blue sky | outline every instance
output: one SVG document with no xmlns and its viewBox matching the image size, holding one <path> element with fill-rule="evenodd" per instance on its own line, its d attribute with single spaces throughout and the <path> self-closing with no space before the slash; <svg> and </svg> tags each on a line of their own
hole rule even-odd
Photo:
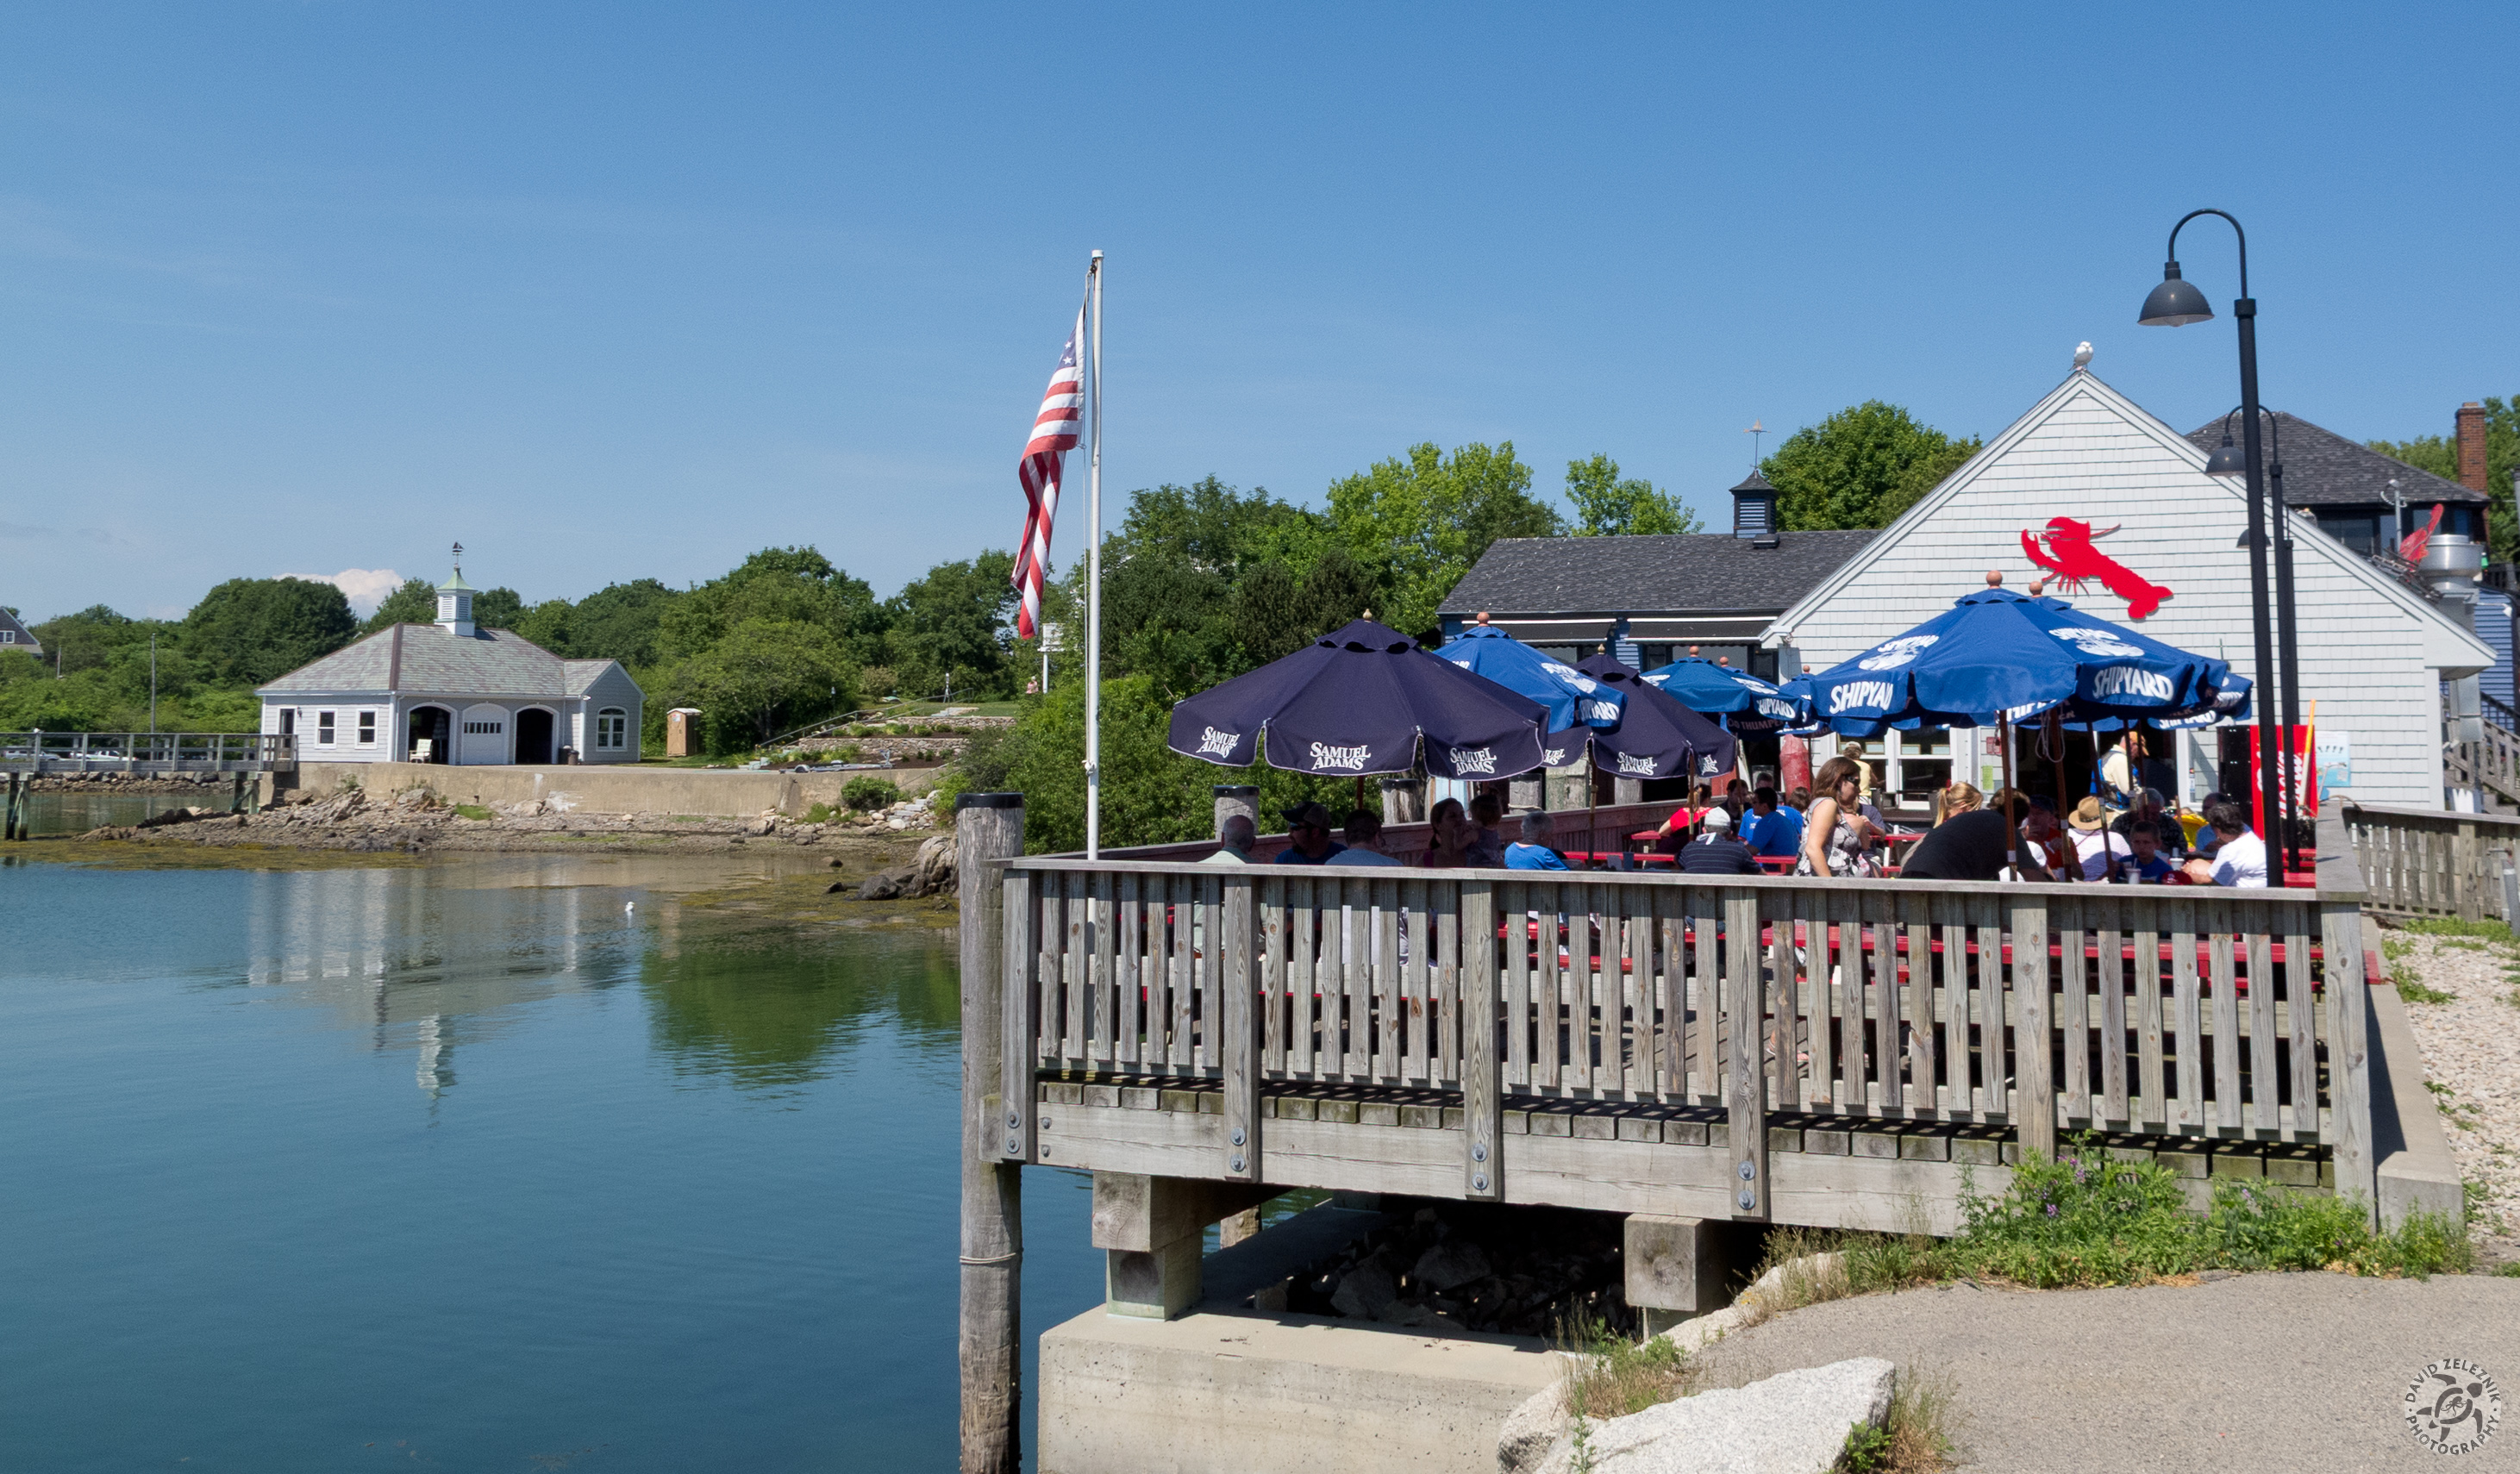
<svg viewBox="0 0 2520 1474">
<path fill-rule="evenodd" d="M 2230 320 L 2171 332 L 2133 325 L 2178 214 L 2218 203 L 2250 226 L 2268 401 L 2357 437 L 2446 432 L 2458 401 L 2520 390 L 2508 160 L 2510 7 L 967 7 L 233 4 L 17 6 L 0 13 L 0 600 L 39 617 L 103 601 L 132 613 L 178 613 L 223 577 L 380 568 L 438 576 L 459 538 L 473 581 L 575 598 L 615 579 L 705 580 L 766 544 L 810 542 L 886 593 L 933 562 L 1013 543 L 1021 510 L 1012 468 L 1095 246 L 1109 252 L 1105 484 L 1113 522 L 1127 488 L 1213 473 L 1315 503 L 1331 480 L 1417 441 L 1511 440 L 1553 494 L 1567 459 L 1604 451 L 1711 513 L 1747 462 L 1747 424 L 1788 428 L 1875 396 L 1954 432 L 1994 433 L 2054 383 L 2085 337 L 2101 376 L 2182 427 L 2236 399 Z M 2230 236 L 2207 221 L 2182 241 L 2182 260 L 2219 305 L 2236 293 Z M 1062 563 L 1082 537 L 1081 494 L 1058 530 Z"/>
</svg>

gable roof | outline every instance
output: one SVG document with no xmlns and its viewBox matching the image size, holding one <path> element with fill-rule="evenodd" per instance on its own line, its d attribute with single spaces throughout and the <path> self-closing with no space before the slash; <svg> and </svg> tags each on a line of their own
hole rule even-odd
<svg viewBox="0 0 2520 1474">
<path fill-rule="evenodd" d="M 376 692 L 463 695 L 551 697 L 580 694 L 615 661 L 566 661 L 508 630 L 478 629 L 472 637 L 461 637 L 435 624 L 397 624 L 257 688 L 258 693 L 271 694 L 298 692 Z"/>
<path fill-rule="evenodd" d="M 2157 448 L 2195 472 L 2193 491 L 2181 493 L 2193 506 L 2216 494 L 2245 506 L 2246 487 L 2239 479 L 2205 476 L 2206 452 L 2085 369 L 2077 369 L 2013 424 L 1890 524 L 1869 544 L 1775 619 L 1761 638 L 1771 646 L 1791 639 L 1796 628 L 1853 584 L 1915 531 L 1969 489 L 1969 485 L 2070 408 L 2102 414 L 2127 437 Z M 2425 664 L 2450 676 L 2470 673 L 2493 664 L 2494 652 L 2471 632 L 2457 627 L 2423 598 L 2362 557 L 2318 529 L 2308 517 L 2294 518 L 2294 544 L 2301 558 L 2319 559 L 2418 622 Z M 2097 478 L 2055 461 L 2055 453 L 2042 447 L 2029 456 L 2041 475 L 2097 482 Z"/>
<path fill-rule="evenodd" d="M 1684 534 L 1504 539 L 1494 543 L 1440 605 L 1439 613 L 1515 615 L 1741 611 L 1781 611 L 1871 542 L 1876 530 L 1777 533 L 1774 548 L 1754 548 L 1749 540 L 1726 534 Z"/>
<path fill-rule="evenodd" d="M 41 644 L 27 627 L 19 618 L 4 607 L 0 607 L 0 631 L 7 631 L 14 635 L 15 639 L 0 643 L 6 648 L 35 653 L 41 653 Z"/>
<path fill-rule="evenodd" d="M 2267 412 L 2277 423 L 2273 439 L 2266 443 L 2270 459 L 2279 441 L 2283 472 L 2283 495 L 2286 506 L 2387 506 L 2387 482 L 2395 476 L 2408 505 L 2484 505 L 2490 498 L 2459 483 L 2412 466 L 2284 412 Z M 2209 453 L 2220 446 L 2224 422 L 2219 419 L 2187 433 L 2186 440 Z M 2235 416 L 2232 430 L 2235 444 L 2240 439 Z"/>
</svg>

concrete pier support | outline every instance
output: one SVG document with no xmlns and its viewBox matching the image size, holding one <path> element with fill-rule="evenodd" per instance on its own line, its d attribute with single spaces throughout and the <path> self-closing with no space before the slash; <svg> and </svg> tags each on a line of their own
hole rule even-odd
<svg viewBox="0 0 2520 1474">
<path fill-rule="evenodd" d="M 1202 1237 L 1206 1227 L 1253 1213 L 1256 1232 L 1256 1204 L 1272 1195 L 1270 1189 L 1251 1184 L 1097 1172 L 1093 1184 L 1092 1242 L 1106 1253 L 1106 1310 L 1113 1315 L 1158 1319 L 1171 1319 L 1189 1311 L 1199 1300 Z"/>
</svg>

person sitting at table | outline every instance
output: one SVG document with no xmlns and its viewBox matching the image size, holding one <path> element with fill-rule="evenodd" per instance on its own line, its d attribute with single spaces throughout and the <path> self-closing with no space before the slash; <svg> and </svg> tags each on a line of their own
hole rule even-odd
<svg viewBox="0 0 2520 1474">
<path fill-rule="evenodd" d="M 2068 820 L 2068 838 L 2073 848 L 2080 878 L 2090 882 L 2112 879 L 2118 862 L 2130 854 L 2127 838 L 2109 829 L 2102 801 L 2095 795 L 2087 795 L 2078 804 Z"/>
<path fill-rule="evenodd" d="M 1746 782 L 1736 777 L 1728 782 L 1722 806 L 1731 818 L 1733 827 L 1738 830 L 1748 811 L 1751 788 Z"/>
<path fill-rule="evenodd" d="M 1344 822 L 1343 832 L 1347 847 L 1325 862 L 1331 867 L 1399 867 L 1403 862 L 1374 848 L 1382 831 L 1382 818 L 1368 809 L 1358 809 Z"/>
<path fill-rule="evenodd" d="M 1778 793 L 1772 785 L 1763 785 L 1753 790 L 1750 797 L 1751 820 L 1741 832 L 1741 837 L 1758 856 L 1790 858 L 1800 852 L 1803 829 L 1803 814 L 1779 804 Z"/>
<path fill-rule="evenodd" d="M 2041 797 L 2032 797 L 2020 828 L 2021 837 L 2027 842 L 2029 862 L 2048 873 L 2044 878 L 2070 879 L 2079 873 L 2079 866 L 2060 832 L 2053 804 Z"/>
<path fill-rule="evenodd" d="M 1712 805 L 1711 788 L 1703 783 L 1695 785 L 1690 799 L 1679 805 L 1655 831 L 1649 844 L 1654 853 L 1675 854 L 1689 841 L 1700 819 Z"/>
<path fill-rule="evenodd" d="M 1276 857 L 1275 864 L 1321 866 L 1345 847 L 1331 837 L 1329 816 L 1325 806 L 1316 801 L 1306 801 L 1283 812 L 1290 845 Z"/>
<path fill-rule="evenodd" d="M 2227 801 L 2225 794 L 2218 790 L 2206 794 L 2195 811 L 2182 813 L 2178 820 L 2186 832 L 2187 848 L 2193 856 L 2212 858 L 2220 842 L 2219 835 L 2206 818 L 2214 807 Z"/>
<path fill-rule="evenodd" d="M 1504 868 L 1514 870 L 1545 870 L 1565 871 L 1570 869 L 1561 854 L 1548 844 L 1553 826 L 1549 814 L 1527 811 L 1520 819 L 1520 840 L 1507 846 L 1504 852 Z"/>
<path fill-rule="evenodd" d="M 1731 815 L 1719 805 L 1708 812 L 1702 822 L 1705 832 L 1697 839 L 1683 847 L 1677 855 L 1676 870 L 1685 874 L 1759 874 L 1762 870 L 1748 845 L 1732 836 Z"/>
<path fill-rule="evenodd" d="M 1794 873 L 1802 875 L 1837 876 L 1877 874 L 1877 868 L 1867 850 L 1867 824 L 1856 810 L 1862 778 L 1857 762 L 1843 756 L 1829 759 L 1815 777 L 1815 794 L 1805 812 L 1803 847 Z"/>
<path fill-rule="evenodd" d="M 1255 822 L 1247 816 L 1237 813 L 1228 816 L 1219 828 L 1219 849 L 1198 863 L 1208 865 L 1247 865 L 1252 863 L 1251 852 L 1257 840 Z"/>
<path fill-rule="evenodd" d="M 1418 862 L 1421 868 L 1467 868 L 1473 864 L 1471 856 L 1478 843 L 1477 831 L 1467 819 L 1463 806 L 1458 799 L 1446 798 L 1436 804 L 1430 814 L 1428 846 Z"/>
<path fill-rule="evenodd" d="M 2015 846 L 2011 824 L 2003 813 L 1984 807 L 1981 792 L 1966 782 L 1956 782 L 1941 791 L 1944 818 L 1910 851 L 1901 871 L 1902 878 L 1996 881 L 2012 859 Z"/>
<path fill-rule="evenodd" d="M 2127 835 L 2131 855 L 2121 870 L 2131 870 L 2136 883 L 2162 883 L 2177 871 L 2177 867 L 2160 853 L 2161 832 L 2159 825 L 2147 821 L 2138 822 L 2130 827 Z"/>
<path fill-rule="evenodd" d="M 2158 789 L 2142 788 L 2135 797 L 2133 805 L 2115 819 L 2109 826 L 2112 832 L 2131 839 L 2133 826 L 2138 823 L 2154 824 L 2157 840 L 2166 842 L 2175 849 L 2180 836 L 2168 830 L 2170 823 L 2165 814 L 2166 800 Z"/>
<path fill-rule="evenodd" d="M 2228 801 L 2209 807 L 2205 816 L 2218 840 L 2213 856 L 2190 859 L 2183 871 L 2194 882 L 2236 888 L 2269 888 L 2268 853 L 2264 841 L 2249 827 L 2242 806 Z"/>
<path fill-rule="evenodd" d="M 1466 814 L 1479 835 L 1473 864 L 1484 867 L 1500 865 L 1505 842 L 1498 829 L 1507 810 L 1504 798 L 1493 791 L 1485 791 L 1472 796 Z"/>
</svg>

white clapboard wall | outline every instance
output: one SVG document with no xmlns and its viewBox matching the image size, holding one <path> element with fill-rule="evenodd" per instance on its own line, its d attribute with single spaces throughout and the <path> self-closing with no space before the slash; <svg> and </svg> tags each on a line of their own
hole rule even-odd
<svg viewBox="0 0 2520 1474">
<path fill-rule="evenodd" d="M 2080 369 L 1768 629 L 1767 642 L 1799 647 L 1805 668 L 1819 670 L 1939 613 L 2000 569 L 2007 587 L 2025 591 L 2041 570 L 2022 548 L 2022 533 L 2042 534 L 2057 515 L 2119 531 L 2096 542 L 2098 551 L 2173 595 L 2141 622 L 2128 620 L 2128 601 L 2094 582 L 2078 593 L 2050 588 L 2082 609 L 2192 650 L 2217 655 L 2255 680 L 2246 553 L 2237 543 L 2247 521 L 2243 486 L 2204 474 L 2204 452 L 2091 374 Z M 2492 665 L 2495 651 L 2440 616 L 2421 597 L 2297 516 L 2295 558 L 2303 706 L 2315 701 L 2319 733 L 2351 738 L 2352 797 L 2438 808 L 2443 802 L 2439 681 Z"/>
</svg>

